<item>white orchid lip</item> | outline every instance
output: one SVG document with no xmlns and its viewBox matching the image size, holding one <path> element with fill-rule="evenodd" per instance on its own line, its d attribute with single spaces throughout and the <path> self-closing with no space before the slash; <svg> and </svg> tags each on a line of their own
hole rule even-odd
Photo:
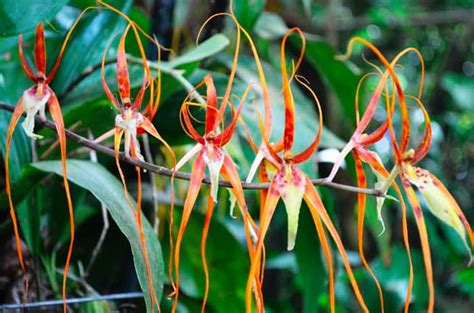
<svg viewBox="0 0 474 313">
<path fill-rule="evenodd" d="M 203 155 L 203 158 L 208 167 L 210 177 L 211 181 L 211 196 L 216 203 L 217 201 L 217 196 L 219 184 L 219 178 L 220 174 L 224 161 L 224 155 L 221 149 L 217 147 L 211 143 L 206 142 L 205 147 L 205 151 Z"/>
<path fill-rule="evenodd" d="M 276 175 L 274 179 L 278 193 L 279 193 L 284 203 L 287 214 L 288 224 L 288 237 L 287 250 L 291 250 L 294 248 L 295 244 L 298 227 L 299 214 L 305 190 L 305 181 L 302 174 L 292 165 L 284 165 Z"/>
<path fill-rule="evenodd" d="M 115 121 L 115 125 L 116 127 L 124 130 L 124 145 L 125 155 L 130 158 L 130 152 L 132 143 L 135 153 L 135 157 L 141 160 L 144 160 L 144 158 L 141 154 L 139 143 L 137 137 L 137 130 L 143 120 L 142 114 L 134 111 L 129 108 L 123 111 L 122 113 L 117 115 Z"/>
<path fill-rule="evenodd" d="M 28 137 L 35 139 L 39 139 L 43 138 L 43 137 L 34 133 L 35 119 L 36 114 L 39 112 L 42 117 L 45 117 L 45 106 L 51 96 L 51 93 L 48 88 L 44 88 L 44 86 L 40 85 L 36 85 L 24 91 L 23 96 L 23 107 L 26 113 L 26 117 L 22 124 L 22 126 L 26 133 Z"/>
</svg>

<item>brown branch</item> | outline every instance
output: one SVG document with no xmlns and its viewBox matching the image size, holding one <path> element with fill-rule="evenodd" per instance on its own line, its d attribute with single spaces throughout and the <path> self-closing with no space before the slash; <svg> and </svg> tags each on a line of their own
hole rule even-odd
<svg viewBox="0 0 474 313">
<path fill-rule="evenodd" d="M 181 180 L 185 180 L 189 181 L 191 177 L 190 173 L 176 171 L 175 172 L 171 169 L 135 159 L 125 156 L 124 153 L 120 153 L 119 159 L 129 164 L 157 174 L 163 176 L 172 177 L 174 172 L 174 177 Z M 336 189 L 357 193 L 363 193 L 369 195 L 381 197 L 385 197 L 382 191 L 377 189 L 373 189 L 361 188 L 353 186 L 331 182 L 329 182 L 323 179 L 313 179 L 311 180 L 314 185 L 325 186 Z M 67 137 L 78 144 L 101 153 L 114 157 L 115 153 L 113 149 L 94 142 L 93 141 L 81 136 L 74 132 L 67 129 L 65 131 Z M 242 182 L 243 189 L 269 189 L 269 183 L 248 183 Z M 55 124 L 52 122 L 39 116 L 35 118 L 37 125 L 45 127 L 54 130 L 56 129 Z M 0 102 L 0 109 L 12 112 L 15 108 L 8 104 Z M 227 181 L 221 179 L 218 184 L 223 187 L 231 188 L 231 184 Z M 205 177 L 202 182 L 210 185 L 210 181 L 209 177 Z"/>
</svg>

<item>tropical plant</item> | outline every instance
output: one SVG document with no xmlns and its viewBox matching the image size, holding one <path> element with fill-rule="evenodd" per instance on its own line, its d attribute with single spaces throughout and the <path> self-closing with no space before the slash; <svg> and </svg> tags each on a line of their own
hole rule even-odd
<svg viewBox="0 0 474 313">
<path fill-rule="evenodd" d="M 176 2 L 172 40 L 167 40 L 166 25 L 159 25 L 129 0 L 104 2 L 21 1 L 11 7 L 2 1 L 0 32 L 8 37 L 0 38 L 0 102 L 1 151 L 4 162 L 5 190 L 0 196 L 0 238 L 14 238 L 14 244 L 2 247 L 0 279 L 8 273 L 5 302 L 15 299 L 20 303 L 60 298 L 64 311 L 111 312 L 115 304 L 106 301 L 74 306 L 75 299 L 119 290 L 116 285 L 140 286 L 145 304 L 137 303 L 148 312 L 260 312 L 375 311 L 386 312 L 426 310 L 432 312 L 450 307 L 445 303 L 449 293 L 468 303 L 473 291 L 471 266 L 474 238 L 469 222 L 469 203 L 463 210 L 454 197 L 467 204 L 452 182 L 443 185 L 429 153 L 441 145 L 437 132 L 437 116 L 430 113 L 425 86 L 433 83 L 432 64 L 423 58 L 423 47 L 409 46 L 397 54 L 381 42 L 372 43 L 368 33 L 351 34 L 346 54 L 338 55 L 328 42 L 301 30 L 305 27 L 288 27 L 281 17 L 292 18 L 284 9 L 278 15 L 269 11 L 290 4 L 238 1 L 226 7 L 213 6 L 202 23 L 184 18 L 197 13 Z M 320 7 L 303 0 L 304 16 L 318 16 Z M 364 74 L 348 61 L 350 54 L 362 55 Z M 467 249 L 470 258 L 468 267 L 455 271 L 449 269 L 461 263 Z M 445 228 L 423 212 L 424 206 L 449 227 Z M 23 48 L 33 44 L 34 69 Z M 200 42 L 192 49 L 187 40 L 194 32 Z M 46 43 L 56 60 L 52 67 L 46 53 Z M 452 285 L 438 285 L 448 271 Z M 125 260 L 133 260 L 135 278 L 123 275 L 134 271 Z M 28 12 L 24 17 L 16 13 L 30 5 Z M 122 245 L 124 234 L 132 249 Z M 51 174 L 63 176 L 59 184 Z M 14 132 L 20 120 L 24 129 Z M 279 212 L 286 209 L 286 223 Z M 113 158 L 97 157 L 96 151 Z M 108 214 L 115 220 L 109 227 Z M 65 263 L 57 263 L 65 253 Z M 158 141 L 148 141 L 148 134 Z M 63 274 L 60 288 L 58 274 Z"/>
</svg>

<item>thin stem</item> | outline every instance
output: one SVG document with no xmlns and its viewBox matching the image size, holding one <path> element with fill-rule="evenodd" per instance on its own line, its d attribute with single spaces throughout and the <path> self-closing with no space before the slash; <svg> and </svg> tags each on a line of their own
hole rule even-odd
<svg viewBox="0 0 474 313">
<path fill-rule="evenodd" d="M 172 177 L 174 173 L 175 178 L 189 181 L 191 177 L 190 173 L 174 171 L 171 169 L 128 157 L 126 157 L 124 153 L 119 153 L 119 159 L 131 165 L 139 167 L 162 176 Z M 383 191 L 376 189 L 359 188 L 354 186 L 325 181 L 327 179 L 312 179 L 311 181 L 314 185 L 330 187 L 330 188 L 357 193 L 362 193 L 373 196 L 382 197 L 386 197 Z M 114 157 L 115 153 L 113 149 L 100 144 L 98 144 L 67 129 L 66 128 L 65 133 L 68 138 L 78 144 L 101 153 Z M 242 182 L 242 189 L 268 189 L 270 183 L 250 183 Z M 55 130 L 56 128 L 54 123 L 40 116 L 36 116 L 35 118 L 37 125 Z M 0 102 L 0 109 L 12 112 L 14 109 L 11 105 Z M 231 184 L 227 181 L 223 180 L 219 180 L 219 186 L 230 188 L 232 188 Z M 209 177 L 205 177 L 202 182 L 210 185 L 210 181 Z"/>
</svg>

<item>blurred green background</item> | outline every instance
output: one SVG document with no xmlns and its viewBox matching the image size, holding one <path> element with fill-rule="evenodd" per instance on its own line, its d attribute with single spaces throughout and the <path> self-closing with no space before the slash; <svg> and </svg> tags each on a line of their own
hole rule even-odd
<svg viewBox="0 0 474 313">
<path fill-rule="evenodd" d="M 283 114 L 279 75 L 279 41 L 289 27 L 298 26 L 306 33 L 307 47 L 305 57 L 299 72 L 307 78 L 323 104 L 325 127 L 319 153 L 302 167 L 313 178 L 326 176 L 332 166 L 323 156 L 334 148 L 340 149 L 350 137 L 355 125 L 354 100 L 357 83 L 363 74 L 374 69 L 361 57 L 380 65 L 372 54 L 358 45 L 349 61 L 336 61 L 335 56 L 344 53 L 350 37 L 360 36 L 373 42 L 389 60 L 406 47 L 417 47 L 425 58 L 426 74 L 422 99 L 432 119 L 433 140 L 430 152 L 420 165 L 439 177 L 455 197 L 470 221 L 474 221 L 474 178 L 472 166 L 474 159 L 474 4 L 468 0 L 437 1 L 248 0 L 233 2 L 236 17 L 255 42 L 268 77 L 275 114 L 273 135 L 276 140 L 282 134 Z M 178 116 L 180 106 L 187 93 L 184 82 L 195 86 L 207 73 L 212 73 L 219 93 L 223 93 L 234 47 L 236 32 L 231 20 L 221 17 L 213 19 L 201 34 L 199 47 L 195 42 L 198 31 L 208 16 L 228 10 L 228 1 L 184 0 L 109 1 L 174 52 L 164 52 L 162 65 L 179 76 L 162 73 L 162 100 L 154 124 L 181 157 L 192 143 L 181 129 Z M 133 222 L 125 205 L 118 203 L 121 190 L 113 158 L 94 154 L 68 141 L 69 158 L 83 160 L 70 172 L 77 227 L 77 237 L 68 287 L 69 298 L 140 290 L 133 264 L 141 274 L 139 257 L 133 258 L 127 239 L 134 246 Z M 31 281 L 29 301 L 59 299 L 61 278 L 69 236 L 68 220 L 61 180 L 49 173 L 60 173 L 59 162 L 41 162 L 60 158 L 58 150 L 47 151 L 56 138 L 51 130 L 37 129 L 46 138 L 32 144 L 20 129 L 15 132 L 10 156 L 14 195 Z M 106 99 L 100 84 L 100 58 L 109 41 L 116 43 L 127 22 L 104 8 L 88 12 L 74 32 L 52 86 L 60 100 L 66 125 L 81 135 L 97 137 L 114 126 L 115 109 Z M 302 208 L 297 243 L 294 252 L 286 252 L 286 215 L 279 205 L 267 237 L 267 263 L 264 288 L 266 312 L 328 312 L 327 275 L 313 223 L 306 208 Z M 19 66 L 16 34 L 24 33 L 28 59 L 32 61 L 34 26 L 41 21 L 45 21 L 48 67 L 52 66 L 65 34 L 82 9 L 95 5 L 95 1 L 0 0 L 0 102 L 14 105 L 30 84 Z M 242 312 L 248 265 L 241 221 L 228 215 L 228 192 L 221 187 L 219 204 L 211 225 L 207 249 L 211 283 L 207 312 Z M 386 229 L 383 235 L 375 211 L 375 199 L 369 198 L 366 217 L 365 252 L 384 290 L 386 312 L 401 312 L 408 279 L 408 264 L 402 243 L 400 211 L 396 202 L 387 201 L 383 211 Z M 472 312 L 474 308 L 474 268 L 466 266 L 468 258 L 457 234 L 425 210 L 433 262 L 436 293 L 436 312 Z M 164 313 L 170 310 L 170 302 L 165 295 L 172 290 L 165 274 L 169 250 L 168 225 L 170 182 L 166 177 L 144 175 L 144 210 L 151 223 L 146 226 L 153 255 Z M 319 187 L 326 206 L 339 230 L 351 258 L 362 292 L 371 311 L 380 312 L 380 306 L 375 286 L 363 267 L 357 253 L 355 194 Z M 199 312 L 203 295 L 204 283 L 199 246 L 208 189 L 204 187 L 187 229 L 182 252 L 182 287 L 179 312 Z M 0 303 L 11 303 L 22 296 L 22 275 L 17 261 L 4 186 L 3 161 L 0 171 Z M 411 312 L 426 311 L 428 295 L 417 229 L 409 208 L 409 227 L 415 275 Z M 297 117 L 296 150 L 305 148 L 316 131 L 316 113 L 309 94 L 294 85 Z M 233 94 L 240 96 L 247 83 L 259 81 L 247 41 L 243 40 Z M 241 177 L 245 177 L 254 156 L 247 143 L 241 127 L 226 149 L 239 166 Z M 74 306 L 77 312 L 143 312 L 143 300 L 113 301 Z M 416 94 L 420 79 L 419 61 L 413 54 L 402 59 L 397 70 L 407 94 Z M 359 309 L 337 256 L 337 312 L 354 312 Z M 252 93 L 242 115 L 252 131 L 258 133 L 254 103 L 259 103 L 259 93 Z M 151 156 L 156 164 L 172 166 L 159 143 L 150 139 Z M 423 134 L 422 113 L 411 111 L 414 146 Z M 346 168 L 338 174 L 335 181 L 355 185 L 353 162 L 348 158 Z M 3 160 L 6 131 L 11 114 L 0 109 L 0 147 Z M 130 73 L 134 89 L 141 85 L 142 73 L 140 65 L 131 63 Z M 389 140 L 383 140 L 373 148 L 390 164 Z M 176 182 L 177 214 L 186 193 L 187 182 Z M 246 193 L 252 216 L 258 215 L 258 196 L 253 190 Z M 300 40 L 290 40 L 287 49 L 289 57 L 296 57 L 300 48 Z M 115 69 L 112 63 L 105 71 L 109 85 L 115 87 Z M 137 47 L 131 35 L 127 41 L 127 52 L 138 57 Z M 132 167 L 124 165 L 132 191 L 136 177 Z M 367 100 L 375 86 L 370 80 L 360 98 Z M 147 42 L 146 49 L 150 60 L 156 60 L 156 50 Z M 94 261 L 93 252 L 102 233 L 106 236 Z M 113 62 L 116 51 L 112 47 L 106 58 Z M 158 237 L 151 229 L 159 217 Z M 385 116 L 381 108 L 376 117 L 380 122 Z M 78 80 L 84 72 L 91 69 L 91 73 Z M 369 176 L 369 186 L 374 185 L 374 177 Z"/>
</svg>

